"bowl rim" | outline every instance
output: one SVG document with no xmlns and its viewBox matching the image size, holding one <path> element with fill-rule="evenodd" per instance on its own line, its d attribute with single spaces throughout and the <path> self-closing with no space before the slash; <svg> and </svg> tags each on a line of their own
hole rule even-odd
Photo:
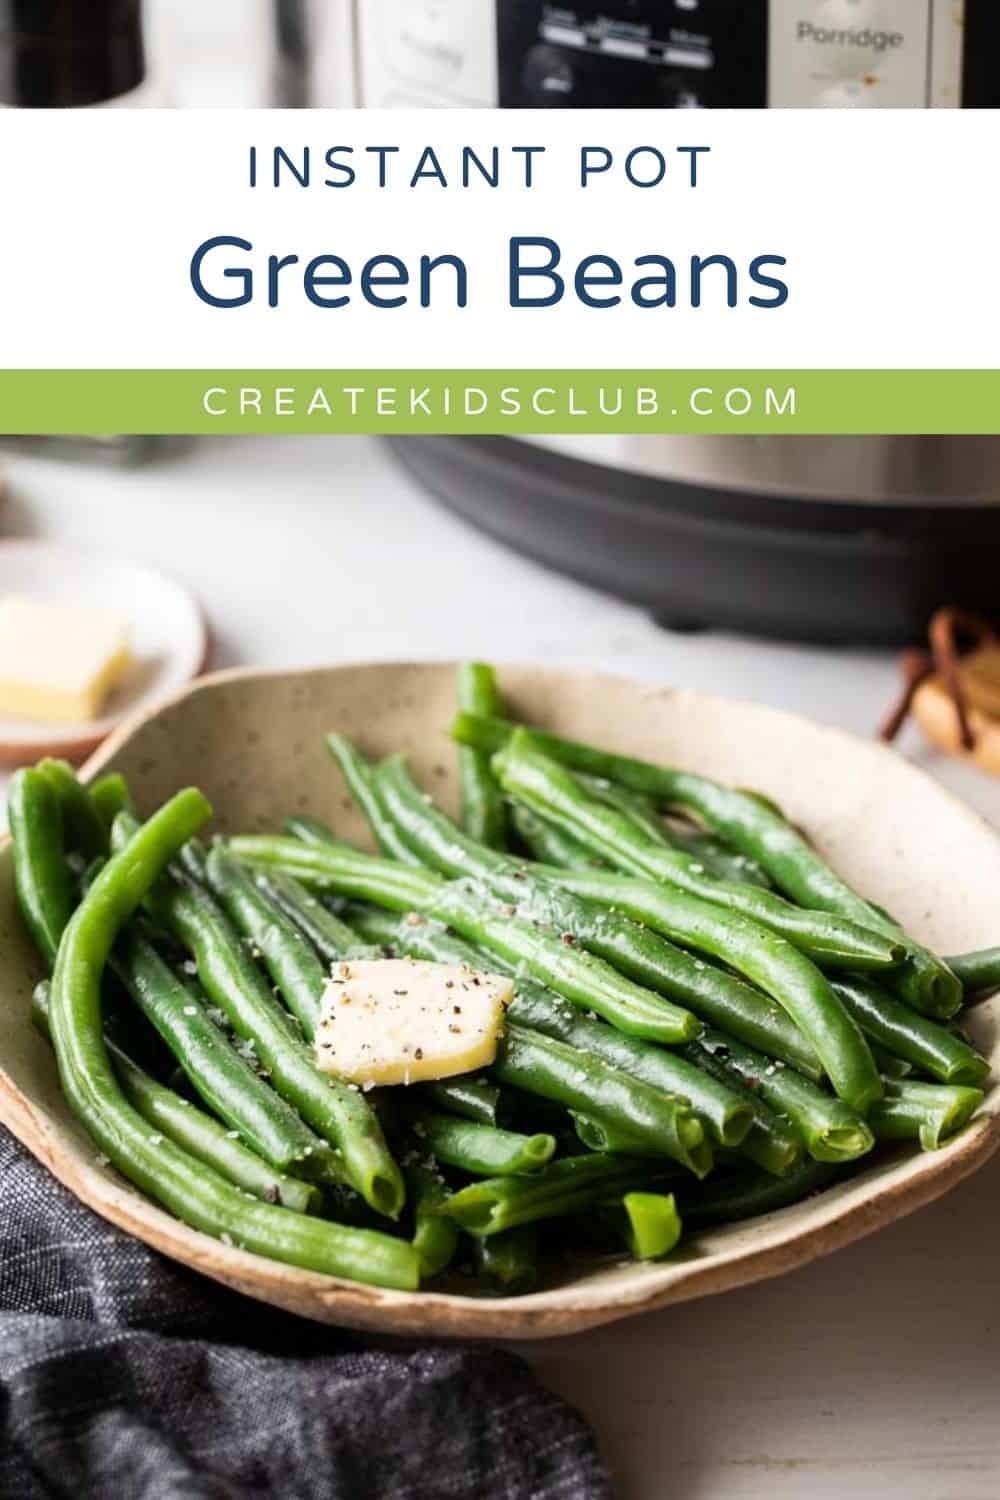
<svg viewBox="0 0 1000 1500">
<path fill-rule="evenodd" d="M 745 1223 L 724 1229 L 730 1241 L 699 1257 L 697 1231 L 685 1242 L 690 1253 L 683 1258 L 643 1267 L 624 1285 L 611 1284 L 592 1274 L 527 1296 L 483 1298 L 442 1291 L 395 1292 L 303 1270 L 232 1247 L 181 1223 L 112 1171 L 59 1149 L 52 1125 L 39 1115 L 0 1065 L 0 1120 L 66 1186 L 103 1217 L 197 1271 L 253 1296 L 331 1322 L 403 1334 L 531 1340 L 575 1333 L 645 1311 L 750 1284 L 799 1267 L 858 1240 L 937 1199 L 987 1161 L 1000 1146 L 1000 1088 L 994 1088 L 983 1111 L 968 1128 L 935 1153 L 908 1153 L 863 1169 L 808 1200 L 809 1220 L 802 1224 L 803 1202 L 771 1213 L 766 1242 L 749 1248 L 743 1241 Z M 321 677 L 344 670 L 454 669 L 455 662 L 394 660 L 283 668 L 234 667 L 206 674 L 136 712 L 117 726 L 81 769 L 82 779 L 93 780 L 142 726 L 176 704 L 234 681 Z M 667 689 L 683 698 L 728 709 L 748 708 L 780 721 L 792 721 L 891 758 L 896 766 L 952 804 L 978 836 L 998 837 L 987 821 L 926 772 L 887 748 L 781 708 L 684 689 Z M 664 689 L 621 674 L 594 673 L 583 667 L 520 667 L 553 678 L 573 676 L 659 693 Z M 905 1163 L 905 1175 L 872 1193 L 872 1178 L 894 1169 L 898 1160 Z M 10 837 L 0 839 L 0 856 L 9 848 Z"/>
</svg>

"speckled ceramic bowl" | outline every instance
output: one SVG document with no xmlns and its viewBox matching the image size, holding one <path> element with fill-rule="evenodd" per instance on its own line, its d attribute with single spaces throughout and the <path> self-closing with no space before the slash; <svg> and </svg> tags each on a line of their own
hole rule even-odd
<svg viewBox="0 0 1000 1500">
<path fill-rule="evenodd" d="M 15 911 L 10 847 L 0 849 L 0 1117 L 51 1171 L 97 1212 L 180 1261 L 247 1294 L 322 1321 L 410 1334 L 532 1338 L 566 1333 L 781 1273 L 840 1247 L 935 1199 L 985 1161 L 999 1143 L 1000 1092 L 995 1087 L 973 1125 L 937 1154 L 899 1153 L 805 1203 L 744 1224 L 688 1237 L 680 1254 L 660 1265 L 601 1265 L 525 1298 L 488 1300 L 438 1293 L 405 1294 L 368 1288 L 277 1264 L 219 1243 L 180 1224 L 96 1161 L 94 1148 L 70 1116 L 59 1091 L 52 1054 L 29 1023 L 29 997 L 39 970 Z M 765 708 L 577 672 L 509 668 L 501 683 L 515 715 L 625 752 L 685 765 L 774 795 L 844 875 L 942 952 L 984 946 L 1000 938 L 1000 841 L 982 821 L 900 757 L 874 744 Z M 289 811 L 308 809 L 332 821 L 349 840 L 369 841 L 323 748 L 323 733 L 334 727 L 356 737 L 374 755 L 401 748 L 411 752 L 415 771 L 449 807 L 456 803 L 455 755 L 445 732 L 453 710 L 453 670 L 449 665 L 360 665 L 290 673 L 234 673 L 202 680 L 165 705 L 121 729 L 88 765 L 87 775 L 112 767 L 125 771 L 144 811 L 184 784 L 199 784 L 214 802 L 219 830 L 271 829 Z M 977 1008 L 970 1022 L 978 1042 L 998 1064 L 997 1004 Z"/>
</svg>

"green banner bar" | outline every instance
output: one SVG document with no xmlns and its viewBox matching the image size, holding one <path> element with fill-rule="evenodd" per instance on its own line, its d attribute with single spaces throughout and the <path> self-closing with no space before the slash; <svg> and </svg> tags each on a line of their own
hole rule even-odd
<svg viewBox="0 0 1000 1500">
<path fill-rule="evenodd" d="M 548 434 L 586 433 L 825 434 L 1000 434 L 1000 371 L 658 370 L 0 370 L 0 432 L 8 434 L 204 434 L 215 433 Z"/>
</svg>

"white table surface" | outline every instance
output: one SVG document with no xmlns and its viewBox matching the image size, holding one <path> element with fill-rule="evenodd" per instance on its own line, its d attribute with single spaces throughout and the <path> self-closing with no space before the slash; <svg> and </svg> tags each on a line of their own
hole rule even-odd
<svg viewBox="0 0 1000 1500">
<path fill-rule="evenodd" d="M 191 585 L 209 609 L 217 664 L 296 665 L 344 660 L 470 656 L 585 666 L 772 703 L 868 734 L 895 686 L 893 660 L 880 653 L 785 646 L 718 634 L 675 636 L 660 631 L 642 612 L 550 574 L 480 536 L 430 502 L 373 440 L 314 438 L 222 439 L 166 452 L 150 467 L 117 471 L 18 456 L 6 461 L 12 493 L 0 515 L 0 536 L 39 536 L 82 544 L 152 563 Z M 947 1199 L 873 1238 L 783 1279 L 571 1339 L 524 1348 L 545 1381 L 577 1403 L 593 1420 L 626 1500 L 995 1500 L 1000 1491 L 1000 1357 L 996 1354 L 1000 1275 L 1000 1162 L 999 1158 Z M 1000 786 L 928 752 L 911 730 L 903 747 L 1000 825 Z"/>
</svg>

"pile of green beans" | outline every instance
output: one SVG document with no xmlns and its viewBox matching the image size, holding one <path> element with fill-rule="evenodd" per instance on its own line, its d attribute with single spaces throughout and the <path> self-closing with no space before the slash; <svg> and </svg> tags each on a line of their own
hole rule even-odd
<svg viewBox="0 0 1000 1500">
<path fill-rule="evenodd" d="M 200 842 L 209 804 L 191 788 L 140 822 L 124 777 L 113 771 L 87 789 L 64 761 L 47 760 L 15 774 L 8 793 L 17 901 L 40 964 L 31 1018 L 51 1042 L 66 1101 L 111 1167 L 191 1227 L 253 1253 L 329 1275 L 407 1291 L 429 1284 L 471 1295 L 516 1296 L 536 1291 L 581 1249 L 653 1262 L 671 1254 L 688 1233 L 781 1210 L 901 1143 L 937 1151 L 974 1119 L 989 1086 L 989 1064 L 950 1022 L 959 1007 L 1000 990 L 1000 948 L 940 960 L 841 881 L 767 797 L 546 734 L 508 721 L 497 677 L 486 663 L 467 663 L 456 679 L 460 823 L 432 802 L 397 754 L 375 762 L 337 730 L 325 744 L 380 853 L 358 851 L 320 819 L 297 811 L 275 832 Z M 333 964 L 386 956 L 507 975 L 514 988 L 491 1062 L 476 1071 L 405 1086 L 360 1088 L 319 1068 L 313 1042 Z"/>
</svg>

